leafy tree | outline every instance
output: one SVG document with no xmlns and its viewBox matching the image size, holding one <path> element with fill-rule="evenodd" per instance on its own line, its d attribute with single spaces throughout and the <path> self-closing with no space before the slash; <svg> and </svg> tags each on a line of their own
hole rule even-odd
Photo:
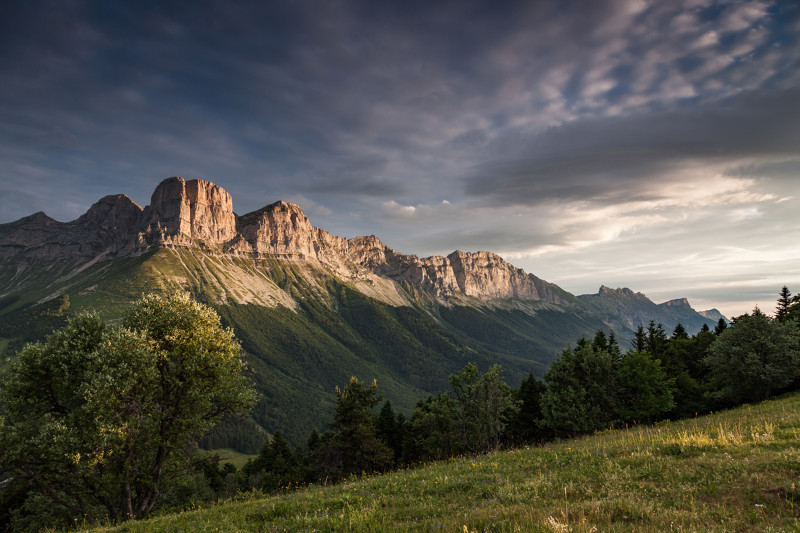
<svg viewBox="0 0 800 533">
<path fill-rule="evenodd" d="M 574 350 L 568 348 L 563 351 L 560 358 L 554 361 L 544 378 L 548 389 L 542 394 L 541 407 L 545 423 L 559 436 L 571 436 L 606 428 L 617 419 L 615 360 L 609 352 L 593 350 L 590 343 L 580 343 Z"/>
<path fill-rule="evenodd" d="M 649 421 L 670 410 L 675 407 L 673 395 L 673 380 L 669 379 L 661 367 L 660 361 L 654 358 L 645 352 L 628 352 L 619 362 L 617 371 L 618 395 L 617 404 L 619 417 L 623 420 L 630 421 Z"/>
<path fill-rule="evenodd" d="M 711 371 L 712 383 L 715 389 L 714 397 L 728 403 L 736 403 L 746 401 L 761 401 L 769 398 L 773 392 L 787 386 L 800 376 L 800 333 L 792 323 L 780 322 L 767 316 L 756 308 L 751 315 L 746 314 L 734 319 L 733 324 L 720 334 L 711 346 L 705 360 Z"/>
<path fill-rule="evenodd" d="M 778 304 L 776 309 L 776 313 L 775 318 L 779 321 L 783 322 L 787 319 L 792 302 L 792 296 L 788 289 L 788 287 L 784 285 L 779 295 Z"/>
<path fill-rule="evenodd" d="M 456 435 L 453 400 L 449 394 L 443 393 L 435 396 L 430 396 L 424 401 L 419 401 L 412 414 L 405 437 L 403 457 L 407 463 L 422 460 L 436 460 L 454 456 L 464 451 L 462 445 Z"/>
<path fill-rule="evenodd" d="M 786 319 L 789 320 L 793 320 L 800 324 L 800 293 L 792 297 L 792 302 L 788 309 Z"/>
<path fill-rule="evenodd" d="M 70 513 L 95 517 L 107 513 L 112 519 L 128 519 L 145 515 L 153 509 L 163 489 L 186 472 L 193 459 L 197 440 L 226 414 L 243 411 L 253 404 L 254 395 L 243 375 L 240 349 L 230 330 L 223 329 L 215 312 L 179 292 L 164 296 L 148 295 L 136 302 L 125 314 L 119 326 L 108 326 L 95 314 L 81 314 L 47 338 L 45 342 L 27 345 L 10 363 L 0 389 L 5 415 L 0 421 L 0 470 L 17 480 L 29 480 L 32 498 L 39 498 Z"/>
<path fill-rule="evenodd" d="M 458 437 L 468 451 L 475 452 L 492 450 L 499 446 L 508 419 L 518 408 L 510 389 L 500 378 L 501 369 L 499 365 L 492 366 L 484 375 L 480 375 L 476 365 L 469 363 L 460 373 L 450 377 L 450 384 L 453 390 L 453 410 L 455 417 L 455 424 Z"/>
<path fill-rule="evenodd" d="M 367 472 L 384 469 L 392 463 L 393 452 L 386 444 L 377 438 L 371 410 L 377 405 L 381 398 L 377 390 L 377 383 L 373 380 L 369 388 L 353 376 L 343 390 L 336 387 L 337 403 L 332 425 L 338 432 L 334 441 L 334 448 L 341 460 L 343 474 Z"/>
</svg>

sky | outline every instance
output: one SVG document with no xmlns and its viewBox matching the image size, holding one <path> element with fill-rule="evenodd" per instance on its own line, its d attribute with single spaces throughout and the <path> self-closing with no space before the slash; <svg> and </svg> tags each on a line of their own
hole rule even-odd
<svg viewBox="0 0 800 533">
<path fill-rule="evenodd" d="M 282 199 L 300 204 L 313 224 L 341 237 L 374 234 L 398 252 L 425 256 L 484 249 L 575 294 L 595 293 L 601 285 L 630 288 L 658 302 L 685 297 L 696 310 L 716 308 L 731 318 L 758 307 L 773 313 L 781 286 L 800 293 L 800 3 L 793 1 L 620 0 L 564 1 L 402 1 L 295 0 L 246 2 L 170 1 L 7 0 L 0 3 L 0 224 L 43 210 L 58 221 L 74 220 L 104 195 L 124 193 L 144 207 L 157 184 L 170 175 L 211 180 L 229 192 L 240 215 Z"/>
</svg>

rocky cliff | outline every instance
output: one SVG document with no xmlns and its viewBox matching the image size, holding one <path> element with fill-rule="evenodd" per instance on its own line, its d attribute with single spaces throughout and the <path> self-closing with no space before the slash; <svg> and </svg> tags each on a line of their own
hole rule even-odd
<svg viewBox="0 0 800 533">
<path fill-rule="evenodd" d="M 40 212 L 11 223 L 0 225 L 0 259 L 16 257 L 30 261 L 61 261 L 102 259 L 124 252 L 129 252 L 135 248 L 134 244 L 138 222 L 142 209 L 125 195 L 111 195 L 103 198 L 96 203 L 83 215 L 75 221 L 64 223 L 58 222 Z"/>
<path fill-rule="evenodd" d="M 326 267 L 349 281 L 363 282 L 364 289 L 391 282 L 404 282 L 438 298 L 465 296 L 485 301 L 509 299 L 555 303 L 566 303 L 560 291 L 546 282 L 511 265 L 493 253 L 456 251 L 446 257 L 436 256 L 424 258 L 398 253 L 373 236 L 344 239 L 313 226 L 303 211 L 295 204 L 279 201 L 240 217 L 233 213 L 232 197 L 222 188 L 208 181 L 173 177 L 162 181 L 153 192 L 150 204 L 143 209 L 124 195 L 107 196 L 96 203 L 80 219 L 62 224 L 40 213 L 0 226 L 0 257 L 24 262 L 50 260 L 80 263 L 102 261 L 114 257 L 134 256 L 157 247 L 196 247 L 214 255 L 297 261 Z M 398 302 L 393 293 L 388 299 Z"/>
</svg>

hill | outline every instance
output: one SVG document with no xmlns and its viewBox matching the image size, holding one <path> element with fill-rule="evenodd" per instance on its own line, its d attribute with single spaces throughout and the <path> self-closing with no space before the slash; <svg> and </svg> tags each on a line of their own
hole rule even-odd
<svg viewBox="0 0 800 533">
<path fill-rule="evenodd" d="M 303 488 L 268 497 L 252 495 L 203 509 L 180 512 L 101 531 L 312 531 L 540 531 L 544 532 L 635 531 L 794 531 L 800 523 L 800 489 L 796 485 L 800 467 L 797 444 L 800 433 L 800 395 L 796 395 L 694 419 L 604 432 L 579 439 L 474 457 L 465 457 L 383 475 L 372 475 L 338 485 Z"/>
<path fill-rule="evenodd" d="M 170 178 L 158 185 L 145 209 L 122 194 L 103 197 L 77 220 L 61 224 L 41 212 L 0 227 L 0 349 L 6 355 L 62 326 L 69 314 L 91 307 L 108 319 L 117 319 L 122 308 L 146 292 L 182 289 L 215 308 L 243 345 L 261 399 L 251 416 L 267 432 L 283 429 L 291 441 L 299 442 L 330 418 L 333 407 L 329 393 L 354 375 L 364 379 L 377 379 L 384 394 L 399 409 L 408 412 L 419 398 L 447 389 L 447 378 L 472 361 L 484 370 L 494 363 L 502 364 L 507 382 L 515 384 L 530 372 L 542 376 L 555 356 L 571 341 L 600 329 L 613 329 L 623 341 L 631 336 L 631 322 L 615 308 L 588 302 L 511 265 L 491 252 L 454 252 L 449 255 L 423 258 L 399 253 L 372 236 L 344 239 L 313 226 L 298 205 L 280 201 L 241 216 L 234 214 L 230 194 L 208 181 Z M 648 314 L 657 305 L 642 297 L 641 320 L 675 319 L 678 315 Z M 217 445 L 252 452 L 240 442 L 218 441 Z"/>
</svg>

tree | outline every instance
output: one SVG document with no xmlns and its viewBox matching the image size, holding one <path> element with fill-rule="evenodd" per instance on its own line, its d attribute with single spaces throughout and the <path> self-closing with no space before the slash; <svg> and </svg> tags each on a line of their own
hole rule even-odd
<svg viewBox="0 0 800 533">
<path fill-rule="evenodd" d="M 544 382 L 539 380 L 532 373 L 523 379 L 515 395 L 520 407 L 518 411 L 509 422 L 509 428 L 512 440 L 517 443 L 543 442 L 549 436 L 544 426 L 541 405 L 541 398 L 546 389 Z"/>
<path fill-rule="evenodd" d="M 300 480 L 301 475 L 298 471 L 297 457 L 291 449 L 281 430 L 276 430 L 271 438 L 265 441 L 257 458 L 245 466 L 245 473 L 251 475 L 252 484 L 268 491 L 275 491 L 286 484 Z"/>
<path fill-rule="evenodd" d="M 376 436 L 383 442 L 394 452 L 394 456 L 395 462 L 399 460 L 402 454 L 402 428 L 395 414 L 390 401 L 386 400 L 375 420 Z"/>
<path fill-rule="evenodd" d="M 544 378 L 548 388 L 541 396 L 541 409 L 546 424 L 559 436 L 571 436 L 607 428 L 617 419 L 615 360 L 608 351 L 594 351 L 589 343 L 581 343 L 573 350 L 568 348 L 563 351 L 560 358 L 554 361 Z"/>
<path fill-rule="evenodd" d="M 660 358 L 666 351 L 668 344 L 668 339 L 661 323 L 655 325 L 655 322 L 651 320 L 647 328 L 646 351 L 650 353 L 653 357 Z"/>
<path fill-rule="evenodd" d="M 463 445 L 457 437 L 453 401 L 450 395 L 445 392 L 435 396 L 430 396 L 424 401 L 419 401 L 416 405 L 409 422 L 404 445 L 404 458 L 407 463 L 417 460 L 436 460 L 454 456 L 464 451 Z"/>
<path fill-rule="evenodd" d="M 715 335 L 719 335 L 726 330 L 728 326 L 726 321 L 722 318 L 720 318 L 717 324 L 714 329 L 714 333 Z"/>
<path fill-rule="evenodd" d="M 784 285 L 779 295 L 778 304 L 776 310 L 776 314 L 775 318 L 779 321 L 783 322 L 787 319 L 792 302 L 792 296 L 788 289 L 788 287 Z"/>
<path fill-rule="evenodd" d="M 450 376 L 450 384 L 453 390 L 453 410 L 455 417 L 455 425 L 458 437 L 469 452 L 489 451 L 498 447 L 508 419 L 518 410 L 518 403 L 514 400 L 510 387 L 500 379 L 501 370 L 499 365 L 494 365 L 485 374 L 480 375 L 476 365 L 469 362 L 459 374 Z"/>
<path fill-rule="evenodd" d="M 735 318 L 731 326 L 721 333 L 710 347 L 704 363 L 710 368 L 714 397 L 727 403 L 737 403 L 745 401 L 761 401 L 769 398 L 773 392 L 787 386 L 800 376 L 800 333 L 792 322 L 780 322 L 767 316 L 756 308 L 751 315 L 746 314 Z"/>
<path fill-rule="evenodd" d="M 686 330 L 682 324 L 678 323 L 675 327 L 671 338 L 674 340 L 685 340 L 690 338 Z"/>
<path fill-rule="evenodd" d="M 638 352 L 642 352 L 646 350 L 647 344 L 647 337 L 644 329 L 641 323 L 637 328 L 635 333 L 634 338 L 631 343 L 632 350 Z"/>
<path fill-rule="evenodd" d="M 129 519 L 145 515 L 153 509 L 163 488 L 185 473 L 193 459 L 197 440 L 226 414 L 243 411 L 253 404 L 254 394 L 242 373 L 244 367 L 239 346 L 230 329 L 223 329 L 215 312 L 180 292 L 165 296 L 149 295 L 134 303 L 117 326 L 106 325 L 96 314 L 86 313 L 76 317 L 41 343 L 27 345 L 10 363 L 0 388 L 0 396 L 6 416 L 0 420 L 0 470 L 18 480 L 28 480 L 32 491 L 56 506 L 89 517 L 102 516 L 102 507 L 112 519 Z"/>
<path fill-rule="evenodd" d="M 792 297 L 791 305 L 789 307 L 787 313 L 786 320 L 793 320 L 797 322 L 795 323 L 800 323 L 800 293 Z"/>
<path fill-rule="evenodd" d="M 618 397 L 617 402 L 619 417 L 626 421 L 649 421 L 676 407 L 673 395 L 673 380 L 669 379 L 663 370 L 659 361 L 646 352 L 628 352 L 619 362 L 617 372 Z"/>
<path fill-rule="evenodd" d="M 343 390 L 336 387 L 337 403 L 332 425 L 338 432 L 334 440 L 334 447 L 341 461 L 342 474 L 358 473 L 384 469 L 391 464 L 394 455 L 392 450 L 383 442 L 377 438 L 376 431 L 371 410 L 379 403 L 381 397 L 377 391 L 377 384 L 375 379 L 368 388 L 354 376 Z"/>
</svg>

